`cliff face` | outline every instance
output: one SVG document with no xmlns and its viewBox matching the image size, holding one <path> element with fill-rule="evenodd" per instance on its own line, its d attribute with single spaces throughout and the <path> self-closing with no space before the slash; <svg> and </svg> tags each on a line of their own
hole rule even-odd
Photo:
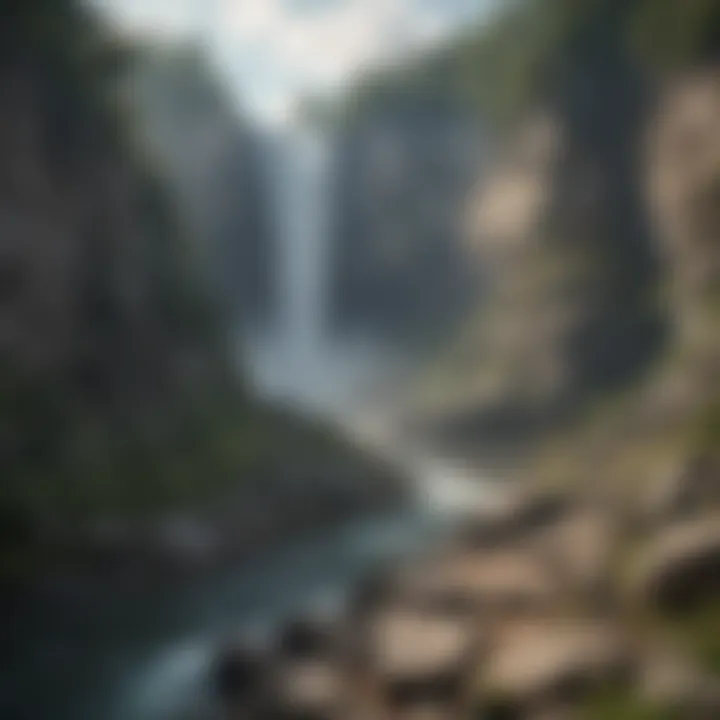
<svg viewBox="0 0 720 720">
<path fill-rule="evenodd" d="M 125 93 L 128 67 L 138 68 L 137 54 L 115 46 L 80 3 L 49 0 L 39 8 L 17 5 L 0 13 L 0 405 L 0 582 L 33 579 L 38 570 L 97 572 L 106 548 L 129 571 L 138 564 L 156 575 L 173 558 L 182 564 L 183 542 L 162 527 L 205 526 L 219 541 L 207 559 L 214 561 L 280 538 L 284 533 L 394 500 L 401 489 L 396 476 L 317 426 L 309 426 L 284 413 L 263 409 L 246 397 L 228 334 L 237 328 L 218 303 L 248 321 L 258 316 L 266 300 L 256 176 L 251 140 L 203 74 L 189 77 L 187 69 L 147 78 L 145 113 L 146 124 L 138 125 L 139 97 Z M 316 502 L 287 502 L 293 487 L 301 486 Z M 274 514 L 270 522 L 255 523 L 257 514 Z"/>
<path fill-rule="evenodd" d="M 246 412 L 230 369 L 221 326 L 206 282 L 181 234 L 164 191 L 133 151 L 133 144 L 121 124 L 122 108 L 118 93 L 123 50 L 113 47 L 81 7 L 70 3 L 50 3 L 40 12 L 19 7 L 3 14 L 0 79 L 0 452 L 5 478 L 0 496 L 0 515 L 10 519 L 8 532 L 30 519 L 100 508 L 119 511 L 190 490 L 199 465 L 215 478 L 230 456 L 208 446 L 217 440 L 219 416 L 227 423 Z"/>
<path fill-rule="evenodd" d="M 335 232 L 337 251 L 332 296 L 337 331 L 359 331 L 400 343 L 413 343 L 443 332 L 473 291 L 473 278 L 468 274 L 461 247 L 462 207 L 476 171 L 482 149 L 480 132 L 471 118 L 455 113 L 380 108 L 366 111 L 345 129 L 339 150 Z"/>
<path fill-rule="evenodd" d="M 0 341 L 3 360 L 25 369 L 65 375 L 82 383 L 102 383 L 100 364 L 109 363 L 121 374 L 132 374 L 135 362 L 163 363 L 162 341 L 168 329 L 165 303 L 176 290 L 180 293 L 181 261 L 171 253 L 163 256 L 163 245 L 172 231 L 168 217 L 163 216 L 158 188 L 134 168 L 117 147 L 109 121 L 85 106 L 93 100 L 77 97 L 61 83 L 62 70 L 48 65 L 49 58 L 19 50 L 3 60 L 0 100 L 3 109 L 0 127 L 0 209 L 2 232 L 2 297 Z"/>
<path fill-rule="evenodd" d="M 684 368 L 683 375 L 693 395 L 706 393 L 708 388 L 717 388 L 717 371 L 720 366 L 720 345 L 717 329 L 720 307 L 720 139 L 720 69 L 712 67 L 675 78 L 665 89 L 650 131 L 647 147 L 647 194 L 651 215 L 667 270 L 667 300 L 671 321 L 674 353 Z"/>
<path fill-rule="evenodd" d="M 618 67 L 615 77 L 605 64 L 600 78 L 591 70 L 569 79 L 559 102 L 552 102 L 537 118 L 526 121 L 510 140 L 502 158 L 470 206 L 469 237 L 478 262 L 486 268 L 493 286 L 485 300 L 490 326 L 482 328 L 480 363 L 486 361 L 497 370 L 498 393 L 549 406 L 571 405 L 591 395 L 612 388 L 632 377 L 656 350 L 660 331 L 650 295 L 657 281 L 657 264 L 643 204 L 641 140 L 645 109 L 639 81 L 634 88 L 627 72 Z"/>
<path fill-rule="evenodd" d="M 130 97 L 139 115 L 141 136 L 148 156 L 172 189 L 176 208 L 197 248 L 210 285 L 217 290 L 218 299 L 232 315 L 247 320 L 257 320 L 268 311 L 270 276 L 270 243 L 258 137 L 229 103 L 200 52 L 186 47 L 153 51 L 137 64 L 129 85 Z"/>
<path fill-rule="evenodd" d="M 662 274 L 659 251 L 646 201 L 645 141 L 650 120 L 655 114 L 649 82 L 634 71 L 632 62 L 604 36 L 594 46 L 592 33 L 578 48 L 540 110 L 530 114 L 510 132 L 496 160 L 467 206 L 467 250 L 489 281 L 477 316 L 471 319 L 449 357 L 439 392 L 469 434 L 504 432 L 521 436 L 573 416 L 597 399 L 624 386 L 646 370 L 662 349 L 667 321 L 659 305 L 658 292 Z"/>
</svg>

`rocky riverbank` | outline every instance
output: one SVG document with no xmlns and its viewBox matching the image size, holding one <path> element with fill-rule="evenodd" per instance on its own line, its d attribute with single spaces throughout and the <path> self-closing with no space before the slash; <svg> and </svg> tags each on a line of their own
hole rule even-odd
<svg viewBox="0 0 720 720">
<path fill-rule="evenodd" d="M 233 643 L 218 659 L 211 678 L 225 718 L 288 718 L 307 720 L 413 718 L 559 719 L 574 718 L 686 718 L 694 720 L 720 717 L 720 524 L 716 506 L 701 499 L 697 486 L 717 481 L 686 474 L 666 496 L 620 510 L 612 501 L 586 492 L 540 491 L 514 493 L 507 502 L 466 522 L 449 545 L 425 560 L 369 580 L 339 618 L 304 620 L 289 624 L 268 648 Z"/>
</svg>

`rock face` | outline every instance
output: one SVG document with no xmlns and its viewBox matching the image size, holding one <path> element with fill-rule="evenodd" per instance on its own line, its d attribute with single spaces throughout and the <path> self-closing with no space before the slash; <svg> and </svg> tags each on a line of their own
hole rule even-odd
<svg viewBox="0 0 720 720">
<path fill-rule="evenodd" d="M 628 185 L 633 177 L 639 182 L 640 167 L 630 167 L 622 145 L 605 148 L 589 117 L 575 115 L 572 107 L 556 107 L 529 119 L 519 128 L 468 208 L 468 235 L 476 259 L 492 282 L 487 287 L 477 327 L 469 327 L 459 350 L 458 366 L 465 374 L 453 381 L 460 387 L 473 389 L 457 407 L 472 419 L 473 404 L 488 411 L 490 420 L 480 427 L 489 431 L 503 423 L 509 432 L 533 431 L 540 416 L 546 421 L 571 409 L 597 388 L 608 388 L 634 372 L 654 349 L 655 326 L 640 303 L 639 288 L 652 282 L 654 266 L 640 199 Z M 631 105 L 626 108 L 628 128 L 639 126 L 638 113 Z M 629 99 L 617 97 L 611 103 L 620 109 Z M 622 265 L 634 279 L 632 283 L 618 272 Z M 514 421 L 503 421 L 503 412 Z M 621 237 L 634 245 L 622 245 Z"/>
<path fill-rule="evenodd" d="M 664 258 L 670 267 L 669 285 L 672 296 L 671 308 L 674 343 L 689 365 L 683 373 L 685 383 L 695 384 L 694 396 L 717 381 L 713 379 L 720 357 L 716 328 L 717 285 L 720 274 L 720 258 L 716 241 L 720 226 L 718 175 L 720 171 L 720 70 L 714 66 L 709 69 L 686 74 L 674 80 L 663 92 L 657 115 L 652 124 L 648 147 L 647 192 L 654 222 Z"/>
<path fill-rule="evenodd" d="M 112 331 L 122 325 L 126 333 L 124 353 L 149 341 L 155 329 L 147 326 L 152 320 L 150 310 L 155 278 L 145 260 L 162 229 L 141 215 L 140 204 L 152 197 L 152 189 L 142 183 L 129 163 L 115 155 L 93 117 L 78 118 L 63 136 L 61 113 L 74 111 L 69 100 L 64 108 L 62 94 L 54 84 L 52 76 L 19 49 L 15 55 L 4 62 L 0 103 L 3 109 L 0 130 L 0 184 L 4 189 L 0 196 L 1 264 L 3 301 L 0 313 L 0 353 L 5 361 L 35 371 L 68 370 L 77 362 L 82 335 L 90 330 L 96 331 L 95 340 L 113 343 Z M 102 317 L 95 317 L 89 304 L 94 301 Z M 106 325 L 100 329 L 95 325 L 102 320 Z"/>
<path fill-rule="evenodd" d="M 139 116 L 140 134 L 148 156 L 172 188 L 178 213 L 184 220 L 186 232 L 197 247 L 211 286 L 218 292 L 217 298 L 235 318 L 258 321 L 269 312 L 272 256 L 261 139 L 229 102 L 200 51 L 181 46 L 156 51 L 137 65 L 130 86 L 131 101 Z"/>
<path fill-rule="evenodd" d="M 660 312 L 650 307 L 646 297 L 656 289 L 661 270 L 644 193 L 646 174 L 643 156 L 635 150 L 644 143 L 652 108 L 646 84 L 622 49 L 588 39 L 558 84 L 557 91 L 515 125 L 466 203 L 466 258 L 476 264 L 486 281 L 477 314 L 462 326 L 456 348 L 448 355 L 444 383 L 434 403 L 446 417 L 448 438 L 524 441 L 581 412 L 593 397 L 629 382 L 654 357 L 664 338 L 665 322 Z"/>
<path fill-rule="evenodd" d="M 419 109 L 378 109 L 366 112 L 349 125 L 340 140 L 338 149 L 335 235 L 338 239 L 333 288 L 334 323 L 338 331 L 360 331 L 395 342 L 415 342 L 444 329 L 465 305 L 477 279 L 468 273 L 462 246 L 462 204 L 475 178 L 482 154 L 481 135 L 474 120 L 458 113 L 442 113 Z"/>
</svg>

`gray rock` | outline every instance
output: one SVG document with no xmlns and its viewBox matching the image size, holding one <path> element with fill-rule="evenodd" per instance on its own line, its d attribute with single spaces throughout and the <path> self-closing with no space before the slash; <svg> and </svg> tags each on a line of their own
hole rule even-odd
<svg viewBox="0 0 720 720">
<path fill-rule="evenodd" d="M 259 707 L 263 702 L 266 691 L 269 666 L 267 655 L 260 649 L 238 643 L 229 646 L 220 652 L 210 672 L 211 689 L 222 707 L 235 712 L 245 709 Z"/>
<path fill-rule="evenodd" d="M 273 701 L 274 707 L 273 716 L 287 720 L 331 720 L 340 716 L 346 699 L 345 682 L 341 673 L 333 663 L 322 661 L 301 661 L 283 665 L 278 672 L 273 685 Z"/>
</svg>

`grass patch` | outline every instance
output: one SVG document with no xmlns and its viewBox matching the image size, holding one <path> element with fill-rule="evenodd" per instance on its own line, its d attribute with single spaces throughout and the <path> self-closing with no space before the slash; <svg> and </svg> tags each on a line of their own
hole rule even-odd
<svg viewBox="0 0 720 720">
<path fill-rule="evenodd" d="M 715 599 L 678 617 L 667 621 L 668 631 L 676 642 L 693 657 L 697 660 L 702 669 L 720 679 L 720 599 Z"/>
</svg>

